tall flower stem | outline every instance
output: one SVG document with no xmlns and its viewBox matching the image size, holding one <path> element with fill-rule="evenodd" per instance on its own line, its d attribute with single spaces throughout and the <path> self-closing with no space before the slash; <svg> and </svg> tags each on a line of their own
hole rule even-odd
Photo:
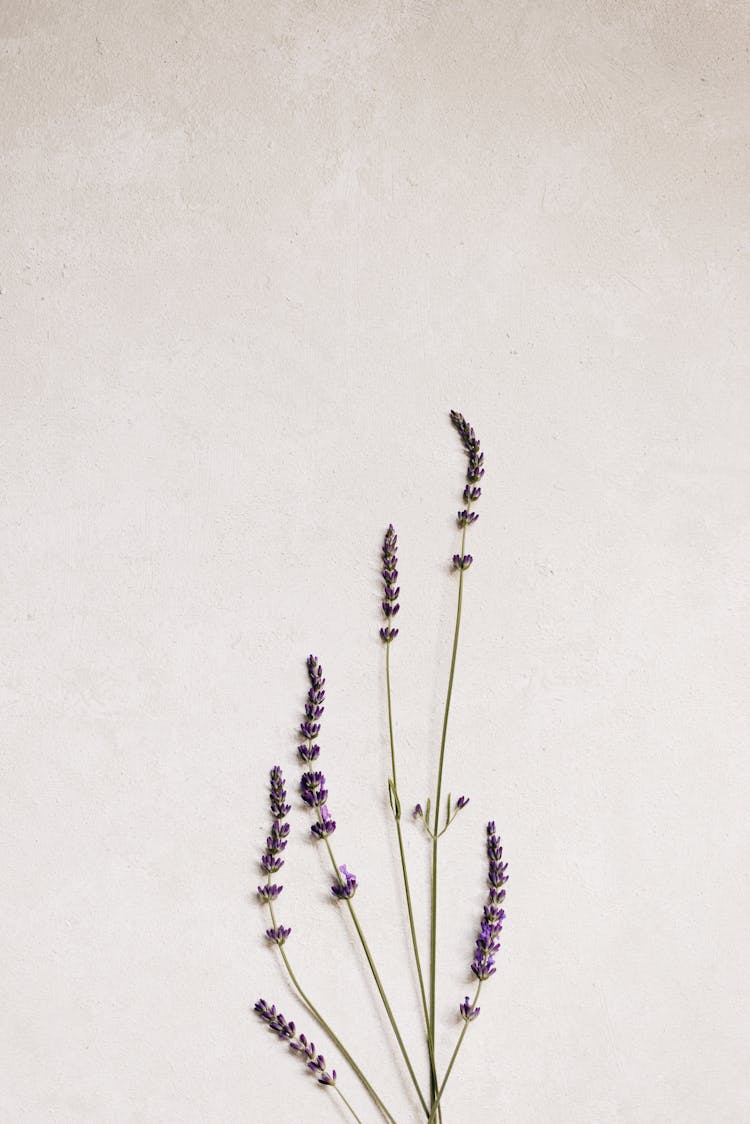
<svg viewBox="0 0 750 1124">
<path fill-rule="evenodd" d="M 308 1010 L 331 1040 L 347 1062 L 385 1118 L 392 1124 L 396 1124 L 395 1119 L 387 1108 L 349 1052 L 301 986 L 293 970 L 283 944 L 279 944 L 279 952 L 292 985 Z M 273 905 L 269 900 L 268 904 L 273 927 L 277 929 L 277 922 Z"/>
<path fill-rule="evenodd" d="M 464 575 L 465 571 L 462 567 L 459 571 L 459 581 L 452 653 L 443 722 L 434 808 L 434 818 L 432 850 L 431 904 L 430 950 L 430 991 L 429 1030 L 430 1046 L 433 1058 L 435 1049 L 436 1001 L 437 903 L 438 850 L 439 836 L 439 815 L 441 802 L 443 773 L 447 735 L 461 623 Z M 462 528 L 461 548 L 461 557 L 465 554 L 466 524 Z M 433 1108 L 435 1094 L 433 1089 Z"/>
<path fill-rule="evenodd" d="M 393 798 L 393 808 L 403 879 L 405 897 L 412 945 L 417 973 L 426 1031 L 430 1071 L 431 1088 L 433 1098 L 437 1089 L 437 1074 L 435 1062 L 433 1041 L 430 1032 L 430 1017 L 428 1009 L 426 992 L 416 931 L 401 822 L 401 807 L 398 791 L 393 719 L 390 667 L 390 643 L 385 644 L 386 681 L 389 733 L 391 760 L 391 778 Z"/>
<path fill-rule="evenodd" d="M 385 1010 L 414 1087 L 426 1116 L 429 1116 L 430 1111 L 421 1089 L 395 1018 L 359 920 L 357 913 L 350 899 L 346 898 L 346 904 L 369 966 Z M 336 880 L 342 885 L 341 875 L 329 840 L 326 836 L 325 842 Z"/>
<path fill-rule="evenodd" d="M 466 1020 L 462 1029 L 451 1057 L 444 1077 L 439 1089 L 436 1099 L 433 1104 L 427 1124 L 433 1124 L 436 1114 L 439 1110 L 440 1102 L 465 1036 L 469 1025 L 470 1020 Z M 475 1008 L 481 991 L 482 981 L 480 981 L 476 989 L 471 1006 Z"/>
</svg>

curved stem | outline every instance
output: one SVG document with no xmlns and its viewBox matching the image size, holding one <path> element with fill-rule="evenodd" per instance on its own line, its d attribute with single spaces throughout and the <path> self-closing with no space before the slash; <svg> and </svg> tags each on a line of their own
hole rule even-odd
<svg viewBox="0 0 750 1124">
<path fill-rule="evenodd" d="M 450 1060 L 436 1099 L 433 1105 L 427 1124 L 432 1124 L 436 1113 L 439 1109 L 440 1102 L 458 1054 L 469 1026 L 469 1020 L 466 1020 L 462 1029 Z M 472 1003 L 472 1007 L 475 1007 L 481 991 L 482 982 L 480 979 Z"/>
<path fill-rule="evenodd" d="M 390 641 L 386 646 L 386 680 L 388 719 L 393 793 L 394 797 L 394 814 L 411 939 L 418 979 L 427 1039 L 427 1044 L 430 1068 L 431 1100 L 437 1091 L 437 1075 L 432 1038 L 430 1034 L 430 1019 L 423 973 L 419 951 L 401 824 L 401 808 L 398 792 L 397 777 L 390 670 Z"/>
<path fill-rule="evenodd" d="M 301 986 L 291 966 L 284 945 L 279 945 L 279 951 L 291 982 L 293 986 L 308 1010 L 342 1055 L 384 1116 L 392 1124 L 396 1124 L 395 1119 L 386 1107 L 352 1056 Z M 272 901 L 268 900 L 268 904 L 273 927 L 278 928 Z"/>
<path fill-rule="evenodd" d="M 443 722 L 434 811 L 434 820 L 432 853 L 431 905 L 430 956 L 430 1035 L 432 1052 L 434 1057 L 435 1041 L 436 973 L 437 899 L 438 846 L 439 834 L 439 817 L 442 788 L 442 781 L 447 734 L 459 638 L 462 608 L 464 569 L 459 570 L 459 581 L 452 653 Z M 461 541 L 461 556 L 465 549 L 466 527 L 464 523 Z"/>
<path fill-rule="evenodd" d="M 347 906 L 383 1004 L 409 1074 L 426 1116 L 429 1116 L 430 1112 L 422 1092 L 385 991 L 355 910 L 350 899 L 345 899 Z M 329 838 L 325 836 L 325 842 L 335 876 L 339 884 L 343 884 Z"/>
</svg>

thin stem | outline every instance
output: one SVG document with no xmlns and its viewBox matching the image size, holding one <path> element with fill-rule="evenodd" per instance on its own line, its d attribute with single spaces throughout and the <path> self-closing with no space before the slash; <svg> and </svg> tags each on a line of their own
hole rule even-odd
<svg viewBox="0 0 750 1124">
<path fill-rule="evenodd" d="M 437 905 L 437 888 L 439 821 L 443 771 L 448 724 L 455 671 L 461 620 L 464 576 L 465 571 L 462 567 L 459 572 L 459 581 L 452 653 L 443 722 L 434 811 L 434 829 L 432 849 L 431 908 L 430 952 L 430 1037 L 433 1056 L 435 1048 L 436 967 Z M 460 554 L 464 555 L 467 524 L 463 524 Z"/>
<path fill-rule="evenodd" d="M 390 641 L 386 645 L 386 680 L 388 719 L 394 804 L 394 814 L 411 939 L 417 972 L 427 1038 L 427 1044 L 430 1068 L 431 1098 L 433 1098 L 437 1089 L 437 1074 L 432 1039 L 430 1033 L 430 1018 L 427 1005 L 427 999 L 415 924 L 401 823 L 401 806 L 398 794 L 397 777 L 390 670 Z"/>
<path fill-rule="evenodd" d="M 432 1107 L 427 1124 L 432 1124 L 436 1113 L 439 1109 L 440 1102 L 458 1054 L 469 1026 L 469 1020 L 465 1020 L 464 1024 L 450 1060 L 436 1099 Z M 475 1007 L 481 991 L 482 981 L 479 981 L 471 1006 Z"/>
<path fill-rule="evenodd" d="M 357 914 L 350 899 L 345 899 L 350 914 L 376 985 L 408 1071 L 426 1116 L 429 1116 L 430 1111 L 424 1097 L 405 1046 L 392 1010 L 360 924 Z M 329 838 L 325 837 L 325 842 L 335 876 L 340 885 L 343 885 Z"/>
<path fill-rule="evenodd" d="M 361 1120 L 347 1099 L 336 1084 L 334 1088 L 345 1105 L 358 1124 L 362 1124 Z"/>
<path fill-rule="evenodd" d="M 392 1124 L 396 1124 L 395 1119 L 384 1104 L 362 1071 L 349 1052 L 302 988 L 291 966 L 284 945 L 278 945 L 283 962 L 292 984 L 305 1005 L 309 1011 L 340 1052 L 384 1116 Z M 268 900 L 268 904 L 273 928 L 277 928 L 277 922 L 272 901 Z M 270 874 L 267 879 L 270 883 Z"/>
</svg>

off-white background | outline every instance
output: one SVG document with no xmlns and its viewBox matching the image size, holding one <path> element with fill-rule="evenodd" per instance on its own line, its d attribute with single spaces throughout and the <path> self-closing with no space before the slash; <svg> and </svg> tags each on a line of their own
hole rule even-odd
<svg viewBox="0 0 750 1124">
<path fill-rule="evenodd" d="M 446 412 L 457 406 L 474 422 L 487 454 L 486 490 L 475 527 L 447 769 L 448 787 L 473 799 L 445 842 L 440 1006 L 442 1060 L 453 1042 L 484 886 L 483 823 L 496 818 L 511 866 L 505 946 L 446 1099 L 446 1124 L 739 1124 L 749 1121 L 747 948 L 750 922 L 747 870 L 750 390 L 747 368 L 748 6 L 730 2 L 487 2 L 98 2 L 4 0 L 2 15 L 4 188 L 0 261 L 3 419 L 2 694 L 2 1120 L 11 1124 L 230 1124 L 344 1121 L 338 1106 L 256 1022 L 251 1005 L 261 993 L 310 1030 L 261 934 L 266 922 L 252 894 L 267 824 L 265 776 L 275 761 L 295 776 L 294 746 L 309 650 L 324 660 L 329 692 L 322 742 L 340 855 L 360 876 L 359 908 L 408 1038 L 419 1031 L 383 785 L 387 764 L 376 555 L 391 518 L 401 539 L 402 631 L 392 656 L 404 802 L 423 800 L 433 779 L 456 584 L 448 569 L 465 464 Z M 330 879 L 296 803 L 282 905 L 299 974 L 404 1120 L 418 1120 L 349 929 L 325 895 Z M 424 886 L 426 847 L 408 824 L 414 882 Z M 344 1087 L 374 1120 L 341 1064 Z"/>
</svg>

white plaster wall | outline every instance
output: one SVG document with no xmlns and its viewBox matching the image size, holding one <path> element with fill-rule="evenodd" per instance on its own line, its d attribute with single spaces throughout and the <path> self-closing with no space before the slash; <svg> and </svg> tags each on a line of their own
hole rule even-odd
<svg viewBox="0 0 750 1124">
<path fill-rule="evenodd" d="M 0 228 L 2 435 L 2 963 L 0 1117 L 11 1124 L 240 1124 L 344 1121 L 339 1108 L 256 1022 L 251 1005 L 261 993 L 310 1029 L 261 935 L 266 922 L 252 894 L 266 826 L 265 773 L 277 761 L 291 774 L 308 651 L 323 659 L 330 689 L 322 742 L 340 855 L 360 876 L 359 908 L 408 1037 L 418 1032 L 384 787 L 387 762 L 376 554 L 389 519 L 401 533 L 402 632 L 392 655 L 404 801 L 424 799 L 433 778 L 456 584 L 449 571 L 464 463 L 446 411 L 464 410 L 487 449 L 487 477 L 472 549 L 447 769 L 448 787 L 473 799 L 444 845 L 440 1057 L 451 1047 L 484 886 L 482 824 L 496 818 L 511 866 L 505 946 L 446 1098 L 445 1124 L 510 1120 L 531 1124 L 740 1124 L 750 1120 L 748 1065 L 748 471 L 748 6 L 731 0 L 224 2 L 5 0 L 2 10 L 4 184 Z M 351 933 L 326 898 L 328 875 L 297 810 L 283 907 L 301 977 L 355 1047 L 403 1121 L 418 1120 Z M 406 832 L 424 917 L 425 846 Z M 367 1121 L 375 1119 L 341 1064 L 344 1084 Z"/>
</svg>

